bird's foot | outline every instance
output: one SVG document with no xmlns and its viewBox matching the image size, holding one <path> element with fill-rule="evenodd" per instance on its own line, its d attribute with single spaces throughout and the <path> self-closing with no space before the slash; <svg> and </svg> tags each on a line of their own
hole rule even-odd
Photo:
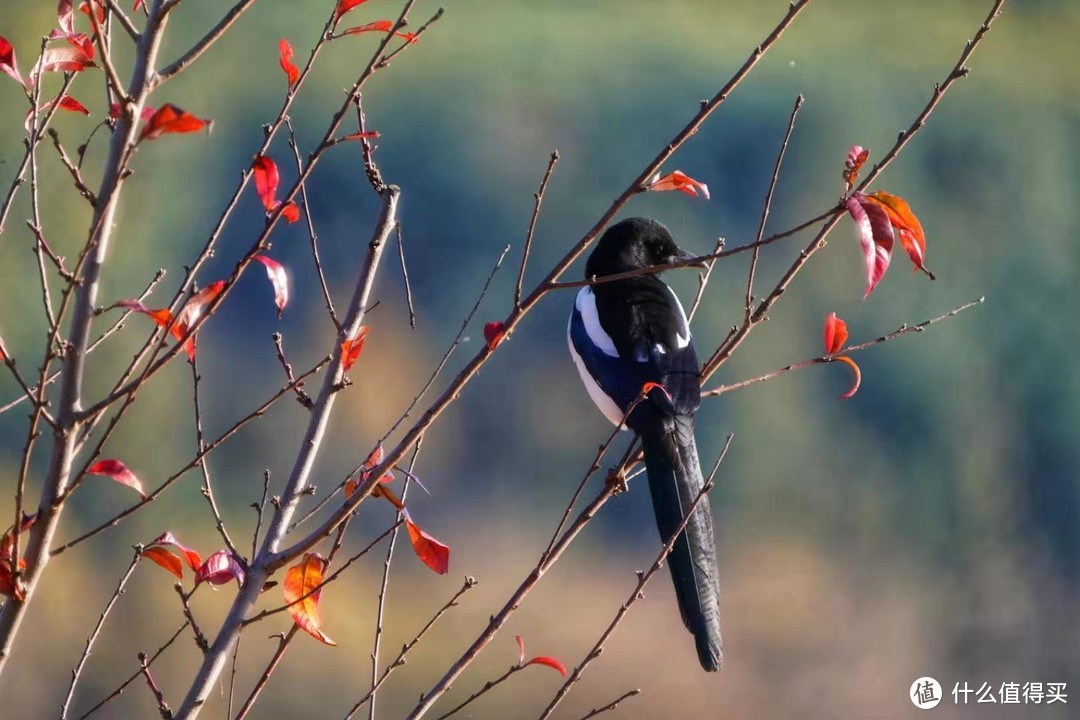
<svg viewBox="0 0 1080 720">
<path fill-rule="evenodd" d="M 618 468 L 614 468 L 609 471 L 605 482 L 609 485 L 613 487 L 614 495 L 619 495 L 629 490 L 626 475 L 622 469 Z"/>
</svg>

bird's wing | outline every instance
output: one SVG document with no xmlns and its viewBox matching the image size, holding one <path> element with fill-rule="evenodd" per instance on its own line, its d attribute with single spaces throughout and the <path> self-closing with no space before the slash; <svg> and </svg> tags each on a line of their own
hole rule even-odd
<svg viewBox="0 0 1080 720">
<path fill-rule="evenodd" d="M 569 328 L 571 345 L 591 377 L 599 387 L 624 413 L 637 397 L 646 381 L 663 384 L 671 398 L 670 402 L 659 393 L 650 394 L 649 404 L 662 416 L 694 414 L 701 402 L 697 359 L 686 317 L 674 293 L 658 279 L 648 278 L 651 282 L 628 285 L 611 282 L 612 287 L 583 288 L 578 294 Z"/>
</svg>

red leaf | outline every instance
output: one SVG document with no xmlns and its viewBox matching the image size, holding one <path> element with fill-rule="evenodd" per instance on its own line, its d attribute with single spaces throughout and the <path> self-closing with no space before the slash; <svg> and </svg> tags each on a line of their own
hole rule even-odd
<svg viewBox="0 0 1080 720">
<path fill-rule="evenodd" d="M 356 7 L 367 1 L 365 0 L 338 0 L 338 1 L 335 11 L 335 24 L 339 21 L 342 16 Z"/>
<path fill-rule="evenodd" d="M 22 602 L 25 598 L 25 584 L 21 578 L 17 583 L 13 581 L 15 564 L 14 551 L 14 524 L 4 534 L 0 541 L 0 596 L 14 597 L 17 601 Z M 24 514 L 20 526 L 20 534 L 26 532 L 35 522 L 37 515 Z M 26 568 L 26 560 L 20 557 L 17 564 L 21 571 Z"/>
<path fill-rule="evenodd" d="M 201 557 L 198 552 L 180 543 L 171 532 L 166 531 L 146 546 L 151 547 L 168 545 L 177 549 L 183 554 L 184 558 L 188 565 L 192 570 L 197 572 L 202 563 Z"/>
<path fill-rule="evenodd" d="M 109 115 L 110 119 L 119 119 L 121 114 L 121 106 L 117 103 L 110 104 Z M 142 121 L 148 121 L 155 113 L 155 109 L 148 106 L 143 106 L 140 116 Z"/>
<path fill-rule="evenodd" d="M 369 471 L 375 468 L 383 462 L 385 455 L 383 445 L 379 444 L 369 455 L 363 465 L 364 470 Z"/>
<path fill-rule="evenodd" d="M 531 659 L 528 662 L 524 663 L 524 666 L 534 665 L 535 664 L 547 666 L 552 668 L 559 672 L 564 678 L 567 676 L 567 671 L 564 665 L 558 661 L 548 656 L 539 656 Z"/>
<path fill-rule="evenodd" d="M 212 585 L 221 585 L 235 579 L 240 587 L 242 586 L 245 578 L 245 573 L 243 569 L 227 550 L 219 550 L 207 558 L 196 572 L 196 584 L 206 582 Z"/>
<path fill-rule="evenodd" d="M 300 220 L 300 211 L 298 207 L 295 203 L 291 201 L 285 205 L 282 211 L 282 215 L 290 225 Z"/>
<path fill-rule="evenodd" d="M 926 240 L 921 224 L 906 201 L 899 197 L 882 191 L 878 191 L 865 197 L 881 205 L 887 214 L 890 222 L 896 230 L 902 244 L 916 268 L 927 274 L 932 280 L 936 279 L 933 273 L 925 267 Z"/>
<path fill-rule="evenodd" d="M 144 2 L 144 0 L 135 0 L 135 2 L 133 8 L 133 12 L 138 12 L 139 10 L 142 6 Z"/>
<path fill-rule="evenodd" d="M 163 134 L 184 133 L 189 133 L 212 127 L 212 121 L 199 118 L 183 110 L 172 104 L 166 104 L 153 113 L 142 130 L 139 140 L 155 139 Z"/>
<path fill-rule="evenodd" d="M 701 196 L 708 200 L 710 196 L 707 185 L 691 178 L 681 171 L 677 170 L 663 177 L 658 173 L 651 179 L 646 189 L 652 191 L 678 191 L 693 197 Z"/>
<path fill-rule="evenodd" d="M 503 336 L 504 324 L 498 321 L 489 322 L 484 325 L 483 332 L 489 350 L 494 350 L 501 340 Z"/>
<path fill-rule="evenodd" d="M 297 625 L 314 637 L 327 645 L 336 646 L 334 642 L 321 631 L 322 621 L 318 605 L 322 590 L 321 586 L 328 562 L 316 553 L 306 553 L 300 563 L 289 568 L 285 576 L 283 587 L 284 598 L 290 614 Z"/>
<path fill-rule="evenodd" d="M 421 561 L 438 574 L 446 574 L 448 571 L 450 548 L 428 534 L 418 526 L 406 514 L 406 524 L 414 551 Z"/>
<path fill-rule="evenodd" d="M 258 255 L 253 258 L 260 262 L 265 266 L 268 277 L 273 287 L 275 303 L 278 309 L 278 317 L 280 318 L 289 298 L 289 293 L 288 278 L 284 267 L 276 261 L 264 255 Z"/>
<path fill-rule="evenodd" d="M 73 112 L 77 112 L 88 116 L 90 113 L 88 109 L 75 99 L 67 95 L 63 95 L 59 101 L 59 108 Z M 24 123 L 24 128 L 27 133 L 31 132 L 34 115 L 33 108 L 27 114 Z M 38 109 L 38 117 L 41 117 L 51 109 L 55 101 L 49 99 L 43 106 Z"/>
<path fill-rule="evenodd" d="M 848 356 L 836 356 L 833 360 L 842 362 L 848 365 L 854 372 L 855 377 L 852 387 L 845 393 L 838 396 L 838 399 L 847 399 L 852 397 L 857 391 L 861 383 L 861 371 L 858 365 Z"/>
<path fill-rule="evenodd" d="M 350 370 L 357 360 L 363 348 L 369 329 L 367 326 L 361 326 L 354 338 L 345 341 L 342 345 L 342 355 L 343 369 L 346 371 Z"/>
<path fill-rule="evenodd" d="M 65 34 L 74 34 L 73 0 L 59 0 L 57 8 L 58 25 Z"/>
<path fill-rule="evenodd" d="M 389 20 L 380 20 L 371 22 L 361 26 L 352 27 L 341 32 L 340 35 L 356 35 L 369 32 L 389 32 L 394 26 L 394 22 Z M 411 43 L 415 43 L 417 38 L 415 33 L 398 31 L 393 34 Z"/>
<path fill-rule="evenodd" d="M 838 353 L 842 349 L 848 338 L 848 332 L 846 322 L 838 317 L 835 312 L 829 315 L 826 320 L 824 334 L 826 354 L 831 355 Z"/>
<path fill-rule="evenodd" d="M 226 283 L 220 280 L 209 285 L 193 295 L 185 304 L 177 317 L 177 322 L 172 326 L 171 334 L 179 341 L 185 336 L 190 328 L 195 325 L 203 313 L 204 309 L 219 295 L 224 291 Z M 193 360 L 195 355 L 195 336 L 186 339 L 185 348 L 189 358 Z"/>
<path fill-rule="evenodd" d="M 0 36 L 0 72 L 8 75 L 26 88 L 26 84 L 17 67 L 17 62 L 14 49 L 10 42 L 2 36 Z"/>
<path fill-rule="evenodd" d="M 292 61 L 294 54 L 293 50 L 287 40 L 283 38 L 279 41 L 279 51 L 280 55 L 279 62 L 288 79 L 288 86 L 292 87 L 297 81 L 301 72 Z"/>
<path fill-rule="evenodd" d="M 845 159 L 844 168 L 842 176 L 846 182 L 849 189 L 857 182 L 859 171 L 869 156 L 869 151 L 858 145 L 854 145 L 849 151 Z"/>
<path fill-rule="evenodd" d="M 651 381 L 644 383 L 640 393 L 644 396 L 647 396 L 653 389 L 658 389 L 662 392 L 669 402 L 674 402 L 670 394 L 662 384 Z"/>
<path fill-rule="evenodd" d="M 92 0 L 88 3 L 87 0 L 83 0 L 78 7 L 79 11 L 83 12 L 91 21 L 92 25 L 94 19 L 91 15 L 91 3 L 95 12 L 98 25 L 104 24 L 106 16 L 106 9 L 102 0 Z"/>
<path fill-rule="evenodd" d="M 267 211 L 271 211 L 277 207 L 276 195 L 279 184 L 279 173 L 275 162 L 269 156 L 256 156 L 253 166 L 254 180 L 257 192 Z"/>
<path fill-rule="evenodd" d="M 96 67 L 91 54 L 86 53 L 83 49 L 76 44 L 71 47 L 52 48 L 45 50 L 32 71 L 32 78 L 46 72 L 78 72 L 90 67 Z"/>
<path fill-rule="evenodd" d="M 163 547 L 156 546 L 147 548 L 143 551 L 142 556 L 150 560 L 168 571 L 180 580 L 183 580 L 183 564 L 180 558 L 175 554 Z"/>
<path fill-rule="evenodd" d="M 66 41 L 73 47 L 79 50 L 89 59 L 93 59 L 95 52 L 94 45 L 89 36 L 85 33 L 71 33 L 63 36 Z"/>
<path fill-rule="evenodd" d="M 866 200 L 864 195 L 857 193 L 845 201 L 848 211 L 856 223 L 857 232 L 866 263 L 867 271 L 867 287 L 864 298 L 871 293 L 887 270 L 890 262 L 894 239 L 893 230 L 886 213 L 879 204 Z"/>
<path fill-rule="evenodd" d="M 87 470 L 87 474 L 106 476 L 121 484 L 125 485 L 134 489 L 145 499 L 146 494 L 138 477 L 126 467 L 124 463 L 115 459 L 105 459 L 96 463 Z"/>
</svg>

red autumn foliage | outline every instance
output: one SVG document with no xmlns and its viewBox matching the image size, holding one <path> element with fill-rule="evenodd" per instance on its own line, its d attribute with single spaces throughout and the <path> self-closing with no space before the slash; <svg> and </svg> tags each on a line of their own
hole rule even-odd
<svg viewBox="0 0 1080 720">
<path fill-rule="evenodd" d="M 258 261 L 264 265 L 269 279 L 273 288 L 275 304 L 278 309 L 278 317 L 280 318 L 289 298 L 289 290 L 288 277 L 284 267 L 277 261 L 264 255 L 258 255 L 253 259 Z"/>
<path fill-rule="evenodd" d="M 287 76 L 288 84 L 290 88 L 297 82 L 300 72 L 296 65 L 292 61 L 294 54 L 293 49 L 286 39 L 282 38 L 279 42 L 279 64 Z"/>
<path fill-rule="evenodd" d="M 901 198 L 883 191 L 879 191 L 865 196 L 866 199 L 877 203 L 884 209 L 903 246 L 916 268 L 928 275 L 932 280 L 936 279 L 933 273 L 925 267 L 926 239 L 920 222 L 911 210 L 907 202 Z"/>
<path fill-rule="evenodd" d="M 669 174 L 662 177 L 658 172 L 649 182 L 645 190 L 654 191 L 678 191 L 693 197 L 703 196 L 707 201 L 710 197 L 707 185 L 692 178 L 678 169 Z"/>
<path fill-rule="evenodd" d="M 212 120 L 202 119 L 171 104 L 166 104 L 154 112 L 147 121 L 139 137 L 139 141 L 155 139 L 164 134 L 177 134 L 197 132 L 205 128 L 212 129 Z"/>
<path fill-rule="evenodd" d="M 121 307 L 149 316 L 159 327 L 168 327 L 171 335 L 179 341 L 183 338 L 202 314 L 205 309 L 225 288 L 225 281 L 216 281 L 191 297 L 181 310 L 175 322 L 168 308 L 150 309 L 138 300 L 123 300 L 115 302 L 113 307 Z M 194 360 L 196 348 L 194 334 L 185 341 L 184 348 L 190 360 Z"/>
<path fill-rule="evenodd" d="M 842 176 L 846 183 L 848 189 L 855 185 L 861 168 L 868 158 L 869 151 L 861 146 L 855 144 L 849 151 L 845 161 L 844 168 Z"/>
<path fill-rule="evenodd" d="M 426 532 L 413 522 L 406 510 L 405 515 L 406 525 L 414 551 L 419 559 L 432 570 L 439 574 L 447 574 L 449 565 L 450 548 Z"/>
<path fill-rule="evenodd" d="M 238 586 L 242 586 L 245 578 L 245 572 L 234 557 L 228 551 L 223 549 L 216 552 L 209 556 L 196 572 L 195 580 L 196 584 L 206 582 L 211 585 L 220 585 L 236 579 Z"/>
<path fill-rule="evenodd" d="M 840 352 L 848 337 L 848 332 L 846 322 L 838 317 L 835 312 L 829 315 L 826 320 L 824 334 L 826 352 L 829 356 Z"/>
<path fill-rule="evenodd" d="M 651 391 L 655 389 L 660 390 L 669 402 L 673 402 L 671 395 L 661 383 L 651 382 L 645 382 L 641 390 L 641 396 L 648 396 Z"/>
<path fill-rule="evenodd" d="M 352 27 L 345 30 L 339 34 L 343 36 L 350 35 L 356 35 L 369 32 L 390 32 L 394 26 L 394 22 L 389 20 L 380 20 L 371 22 L 361 26 Z M 411 43 L 417 42 L 417 37 L 415 33 L 398 31 L 393 34 Z"/>
<path fill-rule="evenodd" d="M 866 265 L 867 277 L 867 287 L 863 297 L 868 296 L 875 288 L 889 267 L 894 241 L 893 231 L 886 212 L 879 204 L 865 200 L 865 196 L 859 192 L 844 201 L 849 213 L 856 223 L 857 237 L 860 242 Z"/>
<path fill-rule="evenodd" d="M 145 499 L 146 494 L 139 479 L 122 461 L 115 459 L 103 459 L 94 464 L 87 470 L 87 474 L 105 476 L 119 483 L 134 489 Z"/>
<path fill-rule="evenodd" d="M 26 84 L 17 67 L 17 63 L 14 48 L 8 40 L 0 35 L 0 72 L 9 76 L 25 87 Z"/>
<path fill-rule="evenodd" d="M 518 667 L 526 667 L 532 665 L 543 665 L 554 669 L 560 673 L 564 678 L 567 676 L 567 671 L 564 665 L 560 662 L 549 656 L 538 656 L 526 661 L 525 658 L 525 645 L 522 636 L 518 635 L 515 638 L 519 648 L 519 656 Z"/>
<path fill-rule="evenodd" d="M 483 333 L 489 350 L 494 350 L 501 340 L 503 336 L 504 324 L 498 321 L 495 321 L 484 324 Z"/>
<path fill-rule="evenodd" d="M 84 47 L 79 45 L 74 36 L 67 38 L 72 42 L 72 46 L 46 49 L 34 67 L 31 74 L 31 82 L 43 72 L 79 72 L 90 67 L 96 67 L 93 58 L 93 46 L 89 44 Z M 91 52 L 86 52 L 87 47 Z"/>
<path fill-rule="evenodd" d="M 63 95 L 59 100 L 58 107 L 67 111 L 80 113 L 88 116 L 91 112 L 77 100 L 67 95 Z M 32 129 L 32 124 L 34 117 L 34 111 L 32 109 L 28 111 L 24 121 L 24 130 L 29 134 Z M 40 107 L 37 112 L 39 118 L 43 116 L 54 106 L 54 100 L 49 100 Z"/>
<path fill-rule="evenodd" d="M 268 216 L 280 207 L 281 203 L 277 198 L 277 192 L 280 182 L 280 175 L 275 162 L 269 156 L 256 156 L 253 166 L 253 172 L 256 189 L 265 208 Z M 289 202 L 282 210 L 283 217 L 291 224 L 299 220 L 299 209 L 293 202 Z"/>
<path fill-rule="evenodd" d="M 338 1 L 335 11 L 335 24 L 340 20 L 343 15 L 367 1 L 368 0 L 338 0 Z"/>
<path fill-rule="evenodd" d="M 349 371 L 358 359 L 363 349 L 369 330 L 368 326 L 361 326 L 354 337 L 343 342 L 341 347 L 342 351 L 343 370 Z"/>
<path fill-rule="evenodd" d="M 147 548 L 169 546 L 174 548 L 180 552 L 189 567 L 193 571 L 197 572 L 202 563 L 199 553 L 193 549 L 179 542 L 171 532 L 167 531 L 147 545 Z"/>
<path fill-rule="evenodd" d="M 14 524 L 0 538 L 0 596 L 12 597 L 21 603 L 25 598 L 25 588 L 21 578 L 16 582 L 14 578 L 16 564 L 14 554 Z M 24 514 L 20 523 L 19 531 L 21 535 L 31 528 L 35 521 L 37 516 Z M 20 557 L 17 564 L 20 571 L 26 568 L 26 560 Z"/>
<path fill-rule="evenodd" d="M 323 579 L 328 562 L 317 553 L 306 553 L 300 562 L 289 569 L 285 576 L 283 587 L 284 598 L 289 612 L 296 624 L 313 637 L 330 646 L 337 644 L 321 631 L 322 620 L 318 605 L 321 596 Z"/>
</svg>

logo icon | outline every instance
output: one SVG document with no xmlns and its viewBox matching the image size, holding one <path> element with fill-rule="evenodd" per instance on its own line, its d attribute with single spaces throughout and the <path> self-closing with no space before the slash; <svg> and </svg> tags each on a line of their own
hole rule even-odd
<svg viewBox="0 0 1080 720">
<path fill-rule="evenodd" d="M 936 707 L 940 702 L 942 698 L 942 687 L 934 678 L 928 677 L 921 677 L 912 684 L 910 690 L 909 697 L 914 705 L 920 709 L 930 709 Z"/>
</svg>

